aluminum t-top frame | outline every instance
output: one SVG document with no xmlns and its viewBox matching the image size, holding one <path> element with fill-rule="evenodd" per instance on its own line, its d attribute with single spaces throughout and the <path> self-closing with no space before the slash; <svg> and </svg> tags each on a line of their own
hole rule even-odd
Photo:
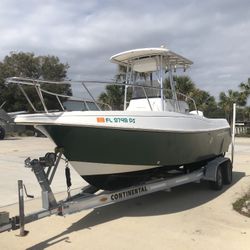
<svg viewBox="0 0 250 250">
<path fill-rule="evenodd" d="M 164 111 L 164 95 L 163 80 L 164 76 L 168 71 L 169 80 L 172 93 L 172 98 L 177 101 L 177 95 L 173 78 L 172 72 L 177 70 L 177 68 L 181 68 L 185 71 L 192 63 L 192 61 L 177 54 L 162 46 L 161 48 L 151 48 L 137 49 L 123 52 L 115 55 L 111 57 L 111 61 L 121 66 L 126 67 L 126 84 L 135 84 L 135 79 L 134 75 L 137 73 L 141 74 L 144 73 L 144 74 L 151 73 L 149 74 L 155 73 L 155 77 L 160 87 L 160 92 L 162 111 Z M 125 88 L 124 109 L 126 111 L 127 100 L 127 88 Z"/>
</svg>

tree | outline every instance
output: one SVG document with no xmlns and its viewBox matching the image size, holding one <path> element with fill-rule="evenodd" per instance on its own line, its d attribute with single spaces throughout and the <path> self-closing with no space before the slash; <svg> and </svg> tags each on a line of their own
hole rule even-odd
<svg viewBox="0 0 250 250">
<path fill-rule="evenodd" d="M 232 108 L 234 103 L 239 106 L 245 106 L 246 104 L 246 96 L 244 92 L 232 91 L 234 90 L 229 89 L 227 93 L 223 92 L 220 93 L 219 100 L 219 105 L 223 110 L 225 113 L 225 115 L 229 122 L 230 120 L 231 122 L 232 114 Z"/>
<path fill-rule="evenodd" d="M 244 120 L 249 121 L 250 121 L 250 107 L 245 107 L 243 111 L 243 120 L 246 121 Z"/>
<path fill-rule="evenodd" d="M 190 77 L 186 76 L 175 76 L 174 75 L 173 80 L 175 84 L 176 91 L 181 93 L 185 95 L 191 96 L 193 92 L 196 88 L 194 83 L 193 82 Z M 169 89 L 171 89 L 170 82 L 168 78 L 166 78 L 164 82 L 164 88 Z"/>
<path fill-rule="evenodd" d="M 203 111 L 204 115 L 208 117 L 213 117 L 217 109 L 217 104 L 214 97 L 209 94 L 209 92 L 201 90 L 197 88 L 193 91 L 192 96 L 193 100 L 194 99 L 196 103 L 197 109 Z"/>
<path fill-rule="evenodd" d="M 17 52 L 13 52 L 4 58 L 3 62 L 0 62 L 0 103 L 6 101 L 5 107 L 7 111 L 30 110 L 30 108 L 25 98 L 20 91 L 17 86 L 11 84 L 7 86 L 5 84 L 5 80 L 6 78 L 15 76 L 20 77 L 26 77 L 36 79 L 44 80 L 61 81 L 66 77 L 69 66 L 60 62 L 59 58 L 54 56 L 36 56 L 32 53 Z M 43 84 L 42 87 L 53 92 L 69 95 L 71 94 L 71 89 L 69 85 L 53 85 Z M 25 89 L 31 98 L 36 107 L 39 108 L 41 107 L 41 103 L 34 88 L 30 87 L 25 87 Z M 55 98 L 47 95 L 45 95 L 44 98 L 47 105 L 49 109 L 56 109 L 59 107 Z"/>
<path fill-rule="evenodd" d="M 105 103 L 110 105 L 113 110 L 119 110 L 123 108 L 124 96 L 124 88 L 123 86 L 115 85 L 107 85 L 105 89 L 106 91 L 100 94 L 99 99 L 100 102 Z"/>
<path fill-rule="evenodd" d="M 195 85 L 190 77 L 186 76 L 174 76 L 175 88 L 176 86 L 176 91 L 194 99 L 195 102 L 198 109 L 203 111 L 205 115 L 213 116 L 213 112 L 217 109 L 217 105 L 214 97 L 207 92 L 199 89 Z M 124 97 L 124 87 L 119 86 L 115 85 L 107 85 L 105 92 L 101 93 L 98 101 L 109 104 L 113 109 L 120 109 L 123 107 Z M 117 81 L 125 80 L 124 73 L 125 75 L 125 67 L 119 67 L 119 72 L 115 77 Z M 149 77 L 151 82 L 150 74 L 142 74 L 138 74 L 139 79 L 144 79 L 145 82 Z M 191 109 L 195 108 L 191 99 L 187 99 L 179 94 L 178 97 L 183 99 L 189 102 Z M 168 78 L 164 82 L 164 89 L 170 89 L 170 83 Z M 127 96 L 127 100 L 131 99 L 132 94 L 131 92 L 131 88 L 128 88 Z M 166 98 L 172 98 L 169 92 L 164 92 Z M 145 90 L 148 92 L 148 89 Z"/>
<path fill-rule="evenodd" d="M 212 113 L 216 110 L 217 106 L 216 102 L 214 97 L 209 94 L 209 92 L 205 91 L 202 90 L 198 88 L 189 76 L 174 76 L 173 79 L 175 83 L 175 87 L 177 92 L 185 95 L 193 99 L 195 102 L 197 109 L 203 111 L 205 116 L 213 116 Z M 169 89 L 170 87 L 170 83 L 168 79 L 166 79 L 164 84 L 165 88 Z M 188 101 L 189 104 L 191 109 L 195 109 L 193 102 L 190 100 L 186 100 L 184 101 Z"/>
<path fill-rule="evenodd" d="M 116 75 L 115 76 L 115 82 L 124 82 L 126 81 L 126 77 L 127 67 L 122 65 L 118 65 L 118 70 Z"/>
<path fill-rule="evenodd" d="M 242 82 L 239 86 L 242 91 L 244 92 L 247 97 L 250 95 L 250 78 L 248 78 L 248 82 L 246 83 Z"/>
</svg>

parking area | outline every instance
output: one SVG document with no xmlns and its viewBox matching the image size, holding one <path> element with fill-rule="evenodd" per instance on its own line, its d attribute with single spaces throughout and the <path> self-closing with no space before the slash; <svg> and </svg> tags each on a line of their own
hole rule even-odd
<svg viewBox="0 0 250 250">
<path fill-rule="evenodd" d="M 171 192 L 160 192 L 131 200 L 92 210 L 85 211 L 65 217 L 54 216 L 26 225 L 26 229 L 31 232 L 25 237 L 16 237 L 19 231 L 0 233 L 0 249 L 139 249 L 249 249 L 250 241 L 250 219 L 239 214 L 232 209 L 232 203 L 250 189 L 250 138 L 236 138 L 234 173 L 234 180 L 232 185 L 218 192 L 210 190 L 206 183 L 194 183 L 174 188 Z M 40 190 L 33 173 L 28 169 L 24 168 L 23 162 L 26 157 L 36 158 L 43 155 L 49 151 L 53 151 L 54 146 L 47 138 L 11 138 L 0 142 L 0 163 L 2 179 L 0 185 L 0 211 L 6 210 L 15 216 L 18 207 L 15 203 L 17 199 L 17 179 L 23 179 L 30 194 L 40 197 Z M 52 189 L 62 198 L 65 194 L 66 188 L 63 163 L 56 174 Z M 86 185 L 84 181 L 72 170 L 72 177 L 73 189 Z M 26 211 L 36 210 L 41 206 L 38 198 L 26 202 Z"/>
</svg>

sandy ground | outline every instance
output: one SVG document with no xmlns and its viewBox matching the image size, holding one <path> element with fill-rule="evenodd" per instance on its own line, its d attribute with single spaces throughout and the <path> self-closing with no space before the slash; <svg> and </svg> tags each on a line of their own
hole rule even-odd
<svg viewBox="0 0 250 250">
<path fill-rule="evenodd" d="M 244 138 L 236 138 L 236 149 L 234 169 L 234 181 L 232 185 L 219 192 L 210 190 L 206 183 L 194 183 L 175 188 L 170 192 L 160 192 L 98 209 L 85 211 L 65 217 L 54 216 L 26 225 L 26 230 L 30 231 L 26 237 L 16 237 L 19 231 L 0 233 L 0 249 L 172 249 L 238 249 L 250 249 L 250 219 L 239 214 L 232 209 L 232 204 L 237 198 L 242 196 L 250 187 L 250 139 Z M 22 178 L 32 193 L 40 194 L 36 182 L 29 169 L 23 168 L 23 160 L 28 156 L 37 157 L 49 150 L 53 150 L 53 146 L 46 138 L 26 138 L 22 139 L 0 141 L 1 192 L 0 199 L 2 205 L 15 202 L 16 192 L 16 180 Z M 65 190 L 63 167 L 61 167 L 53 188 L 56 192 Z M 26 202 L 26 212 L 38 209 L 40 205 L 39 198 Z M 17 212 L 17 204 L 0 208 L 0 211 L 7 210 L 13 215 Z M 82 180 L 73 172 L 72 177 L 76 187 L 83 184 Z"/>
</svg>

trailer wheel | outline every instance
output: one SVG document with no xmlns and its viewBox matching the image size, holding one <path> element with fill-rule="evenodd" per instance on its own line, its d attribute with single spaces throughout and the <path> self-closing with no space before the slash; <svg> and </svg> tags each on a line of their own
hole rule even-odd
<svg viewBox="0 0 250 250">
<path fill-rule="evenodd" d="M 222 167 L 220 166 L 217 168 L 216 179 L 215 181 L 211 181 L 210 184 L 211 188 L 215 190 L 221 190 L 223 187 L 223 182 Z"/>
<path fill-rule="evenodd" d="M 230 160 L 229 160 L 224 163 L 226 164 L 223 164 L 222 173 L 223 180 L 223 184 L 224 184 L 228 185 L 232 183 L 232 164 Z"/>
<path fill-rule="evenodd" d="M 0 126 L 0 140 L 3 140 L 5 136 L 5 132 L 4 128 Z"/>
</svg>

